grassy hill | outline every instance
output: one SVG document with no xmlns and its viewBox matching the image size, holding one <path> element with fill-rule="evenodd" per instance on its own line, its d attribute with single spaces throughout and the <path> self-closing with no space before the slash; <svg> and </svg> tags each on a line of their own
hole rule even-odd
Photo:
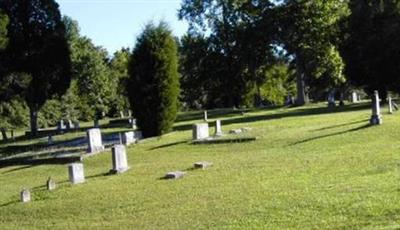
<svg viewBox="0 0 400 230">
<path fill-rule="evenodd" d="M 200 121 L 202 112 L 184 113 L 174 127 L 176 131 L 159 138 L 151 139 L 128 148 L 128 159 L 131 169 L 124 174 L 109 176 L 105 175 L 111 168 L 111 151 L 85 159 L 84 164 L 87 182 L 79 185 L 69 185 L 67 165 L 18 165 L 0 168 L 0 229 L 211 229 L 400 229 L 400 114 L 384 115 L 384 125 L 371 127 L 367 125 L 371 112 L 368 104 L 358 104 L 329 110 L 325 105 L 315 105 L 302 108 L 254 110 L 244 114 L 236 113 L 223 114 L 209 113 L 209 119 L 221 118 L 224 132 L 234 128 L 252 127 L 250 134 L 259 137 L 255 142 L 232 144 L 194 145 L 187 142 L 191 139 L 191 124 Z M 181 180 L 160 180 L 164 173 L 175 170 L 188 170 L 188 174 Z M 33 198 L 32 203 L 19 203 L 19 192 L 24 187 L 32 188 Z M 214 166 L 206 170 L 189 170 L 195 161 L 212 161 Z M 45 182 L 50 175 L 59 183 L 55 191 L 46 191 Z M 40 140 L 29 140 L 29 144 Z"/>
</svg>

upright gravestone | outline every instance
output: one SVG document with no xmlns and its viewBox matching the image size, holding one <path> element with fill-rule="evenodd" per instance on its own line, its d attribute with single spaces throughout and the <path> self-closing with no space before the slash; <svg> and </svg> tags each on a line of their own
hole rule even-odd
<svg viewBox="0 0 400 230">
<path fill-rule="evenodd" d="M 358 101 L 358 97 L 357 92 L 352 92 L 351 98 L 351 102 L 353 103 L 357 103 Z"/>
<path fill-rule="evenodd" d="M 48 145 L 52 145 L 54 143 L 52 135 L 49 135 L 48 138 Z"/>
<path fill-rule="evenodd" d="M 330 91 L 328 95 L 328 107 L 334 107 L 336 106 L 335 99 L 335 95 L 334 91 Z"/>
<path fill-rule="evenodd" d="M 47 190 L 52 191 L 50 190 L 55 190 L 56 188 L 56 182 L 50 177 L 49 177 L 46 183 L 47 187 Z"/>
<path fill-rule="evenodd" d="M 389 96 L 388 98 L 389 114 L 393 114 L 393 105 L 392 98 Z"/>
<path fill-rule="evenodd" d="M 109 171 L 112 173 L 122 173 L 128 170 L 129 168 L 127 160 L 125 145 L 115 145 L 114 146 L 112 149 L 112 166 L 113 166 L 112 170 Z"/>
<path fill-rule="evenodd" d="M 74 128 L 74 126 L 73 122 L 69 119 L 68 120 L 67 119 L 65 123 L 66 125 L 66 129 L 69 130 Z"/>
<path fill-rule="evenodd" d="M 192 134 L 193 140 L 198 140 L 205 139 L 209 137 L 209 128 L 208 123 L 199 123 L 201 124 L 197 124 L 193 125 L 193 132 Z"/>
<path fill-rule="evenodd" d="M 134 137 L 136 140 L 137 141 L 143 139 L 143 136 L 142 131 L 138 130 L 137 130 L 135 131 L 134 132 Z"/>
<path fill-rule="evenodd" d="M 215 123 L 215 136 L 220 136 L 224 135 L 222 133 L 221 122 L 220 120 L 216 120 Z"/>
<path fill-rule="evenodd" d="M 122 133 L 121 138 L 121 143 L 125 145 L 135 144 L 134 143 L 136 142 L 135 133 L 134 131 L 128 131 L 130 132 L 126 132 Z"/>
<path fill-rule="evenodd" d="M 29 189 L 24 188 L 21 192 L 20 195 L 21 202 L 26 203 L 26 202 L 30 202 L 31 200 L 31 194 Z"/>
<path fill-rule="evenodd" d="M 90 153 L 96 153 L 100 152 L 104 150 L 104 146 L 102 144 L 102 138 L 100 129 L 96 128 L 93 128 L 88 130 L 87 131 L 88 148 L 87 152 Z"/>
<path fill-rule="evenodd" d="M 378 125 L 382 124 L 382 117 L 380 111 L 380 106 L 379 95 L 378 91 L 375 90 L 372 99 L 372 115 L 370 120 L 370 124 L 373 125 Z"/>
<path fill-rule="evenodd" d="M 208 121 L 208 117 L 207 110 L 205 110 L 204 113 L 204 118 L 203 116 L 204 120 L 204 121 Z"/>
<path fill-rule="evenodd" d="M 85 182 L 84 169 L 83 164 L 81 163 L 72 163 L 74 164 L 70 164 L 68 168 L 69 170 L 69 179 L 72 184 L 76 184 L 83 183 Z"/>
<path fill-rule="evenodd" d="M 66 128 L 66 127 L 63 120 L 61 120 L 57 122 L 57 129 L 59 132 L 63 132 Z"/>
</svg>

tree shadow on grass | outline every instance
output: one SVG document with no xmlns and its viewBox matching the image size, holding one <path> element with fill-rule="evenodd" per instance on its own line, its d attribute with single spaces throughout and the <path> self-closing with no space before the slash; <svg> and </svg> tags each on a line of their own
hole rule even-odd
<svg viewBox="0 0 400 230">
<path fill-rule="evenodd" d="M 321 131 L 331 129 L 337 128 L 345 126 L 353 125 L 354 124 L 363 123 L 368 121 L 368 119 L 365 119 L 357 121 L 341 124 L 335 125 L 321 128 L 313 130 L 311 131 Z"/>
<path fill-rule="evenodd" d="M 359 104 L 349 105 L 341 107 L 331 108 L 326 107 L 310 108 L 299 108 L 293 111 L 285 111 L 273 114 L 269 114 L 252 116 L 247 116 L 239 117 L 223 120 L 221 124 L 226 125 L 241 123 L 248 123 L 260 121 L 279 119 L 291 117 L 307 116 L 327 114 L 334 113 L 346 112 L 350 112 L 364 110 L 370 108 L 369 102 L 364 104 Z M 184 124 L 182 125 L 178 125 L 173 127 L 174 131 L 183 131 L 192 129 L 192 124 Z"/>
<path fill-rule="evenodd" d="M 292 146 L 305 143 L 312 141 L 317 140 L 324 138 L 340 135 L 351 132 L 353 132 L 357 131 L 371 127 L 371 125 L 368 124 L 355 128 L 339 132 L 328 134 L 315 137 L 314 137 L 300 141 L 296 142 L 292 144 L 289 145 Z"/>
<path fill-rule="evenodd" d="M 176 145 L 188 143 L 188 141 L 177 141 L 179 142 L 175 142 L 171 143 L 158 146 L 153 147 L 148 150 L 150 151 L 158 149 L 167 148 L 167 147 L 176 146 Z"/>
</svg>

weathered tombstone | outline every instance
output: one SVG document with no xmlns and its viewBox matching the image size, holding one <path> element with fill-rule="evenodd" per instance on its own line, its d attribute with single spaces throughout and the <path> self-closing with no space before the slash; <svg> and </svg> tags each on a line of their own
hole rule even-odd
<svg viewBox="0 0 400 230">
<path fill-rule="evenodd" d="M 208 117 L 207 110 L 204 110 L 204 121 L 208 121 Z"/>
<path fill-rule="evenodd" d="M 357 92 L 353 91 L 351 97 L 351 102 L 353 103 L 357 103 L 358 101 L 358 97 Z"/>
<path fill-rule="evenodd" d="M 175 171 L 173 172 L 168 172 L 165 176 L 164 178 L 167 179 L 179 179 L 183 177 L 186 173 L 181 171 Z"/>
<path fill-rule="evenodd" d="M 29 189 L 24 188 L 20 193 L 20 196 L 21 202 L 26 203 L 26 202 L 30 202 L 31 200 L 31 194 Z"/>
<path fill-rule="evenodd" d="M 393 114 L 393 107 L 392 98 L 389 96 L 388 98 L 389 114 Z"/>
<path fill-rule="evenodd" d="M 335 99 L 335 93 L 334 91 L 330 91 L 328 95 L 328 107 L 334 107 L 336 106 Z"/>
<path fill-rule="evenodd" d="M 48 145 L 52 145 L 54 143 L 52 135 L 49 135 L 48 138 Z"/>
<path fill-rule="evenodd" d="M 215 136 L 220 136 L 224 135 L 222 133 L 221 122 L 220 120 L 216 120 L 215 123 Z"/>
<path fill-rule="evenodd" d="M 109 171 L 112 173 L 122 173 L 128 170 L 129 168 L 127 160 L 126 150 L 124 145 L 114 145 L 114 147 L 112 149 L 112 164 L 113 168 Z"/>
<path fill-rule="evenodd" d="M 87 152 L 90 153 L 96 153 L 100 152 L 104 150 L 104 146 L 102 144 L 102 138 L 100 129 L 96 128 L 93 128 L 88 130 L 87 131 L 88 148 Z"/>
<path fill-rule="evenodd" d="M 193 129 L 192 134 L 193 140 L 198 140 L 205 139 L 209 137 L 209 128 L 208 123 L 201 123 L 199 124 L 195 124 L 193 125 Z"/>
<path fill-rule="evenodd" d="M 132 117 L 132 111 L 130 110 L 128 110 L 128 117 Z"/>
<path fill-rule="evenodd" d="M 66 127 L 63 120 L 61 120 L 57 122 L 57 130 L 60 132 L 64 131 L 66 128 Z"/>
<path fill-rule="evenodd" d="M 120 117 L 123 118 L 124 118 L 124 112 L 122 111 L 120 111 Z"/>
<path fill-rule="evenodd" d="M 129 119 L 129 124 L 132 129 L 137 129 L 136 123 L 136 119 L 132 118 Z"/>
<path fill-rule="evenodd" d="M 49 177 L 46 183 L 47 187 L 47 190 L 52 191 L 50 190 L 55 190 L 56 188 L 56 182 L 50 177 Z"/>
<path fill-rule="evenodd" d="M 205 169 L 213 165 L 213 163 L 211 162 L 202 161 L 200 162 L 195 162 L 194 164 L 194 168 L 197 169 Z"/>
<path fill-rule="evenodd" d="M 3 140 L 6 140 L 4 141 L 8 140 L 7 134 L 6 130 L 7 132 L 6 128 L 0 128 L 0 129 L 2 136 Z"/>
<path fill-rule="evenodd" d="M 372 115 L 370 120 L 370 124 L 373 125 L 378 125 L 382 124 L 383 121 L 382 118 L 380 111 L 380 106 L 379 95 L 378 91 L 375 90 L 372 99 Z"/>
<path fill-rule="evenodd" d="M 243 130 L 241 129 L 233 129 L 228 132 L 231 134 L 239 134 L 243 132 Z"/>
<path fill-rule="evenodd" d="M 74 126 L 73 122 L 69 119 L 68 120 L 67 119 L 65 123 L 66 125 L 66 129 L 69 130 L 74 128 Z"/>
<path fill-rule="evenodd" d="M 129 131 L 131 132 L 126 132 L 122 133 L 121 138 L 121 143 L 125 145 L 129 145 L 134 143 L 136 142 L 135 133 L 134 131 Z"/>
<path fill-rule="evenodd" d="M 68 166 L 69 172 L 69 179 L 72 184 L 76 184 L 83 183 L 85 182 L 84 169 L 83 164 L 81 163 L 73 163 Z"/>
<path fill-rule="evenodd" d="M 80 128 L 80 124 L 79 121 L 74 121 L 73 123 L 74 129 L 79 129 Z"/>
</svg>

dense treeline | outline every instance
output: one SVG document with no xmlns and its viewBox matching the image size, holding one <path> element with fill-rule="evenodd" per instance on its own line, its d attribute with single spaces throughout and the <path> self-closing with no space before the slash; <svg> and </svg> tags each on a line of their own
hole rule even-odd
<svg viewBox="0 0 400 230">
<path fill-rule="evenodd" d="M 179 62 L 176 66 L 180 74 L 180 84 L 170 83 L 180 87 L 180 109 L 252 106 L 276 104 L 281 106 L 288 97 L 295 96 L 298 106 L 313 101 L 324 100 L 329 92 L 336 92 L 342 96 L 355 88 L 365 90 L 368 94 L 377 88 L 384 99 L 389 92 L 398 93 L 400 80 L 397 76 L 400 59 L 400 0 L 300 0 L 183 0 L 178 13 L 179 18 L 189 23 L 189 31 L 181 38 L 172 39 L 177 47 Z M 120 111 L 139 110 L 145 101 L 140 90 L 149 86 L 151 77 L 139 78 L 140 73 L 133 66 L 149 64 L 144 51 L 140 60 L 128 49 L 122 49 L 110 56 L 104 48 L 96 46 L 89 38 L 80 35 L 78 23 L 67 16 L 62 17 L 55 1 L 33 0 L 1 0 L 0 5 L 0 127 L 7 128 L 31 125 L 32 132 L 37 128 L 53 125 L 62 118 L 74 120 L 91 120 L 107 116 L 118 116 Z M 174 116 L 160 110 L 166 116 L 159 116 L 160 123 L 169 128 Z M 157 73 L 156 66 L 149 65 L 145 69 Z M 155 44 L 146 46 L 148 50 L 159 42 L 158 38 L 150 40 Z M 150 134 L 160 134 L 165 131 L 158 130 Z"/>
</svg>

